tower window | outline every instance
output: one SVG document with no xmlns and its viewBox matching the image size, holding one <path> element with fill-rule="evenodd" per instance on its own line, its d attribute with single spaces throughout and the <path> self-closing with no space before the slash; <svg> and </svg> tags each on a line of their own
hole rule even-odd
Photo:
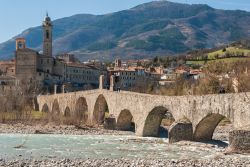
<svg viewBox="0 0 250 167">
<path fill-rule="evenodd" d="M 46 30 L 46 38 L 49 39 L 49 32 L 50 31 Z"/>
<path fill-rule="evenodd" d="M 21 42 L 18 43 L 18 48 L 23 48 L 23 43 Z"/>
</svg>

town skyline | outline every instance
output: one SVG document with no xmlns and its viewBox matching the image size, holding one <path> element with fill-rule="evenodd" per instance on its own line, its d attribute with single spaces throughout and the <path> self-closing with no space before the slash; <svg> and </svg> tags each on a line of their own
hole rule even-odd
<svg viewBox="0 0 250 167">
<path fill-rule="evenodd" d="M 70 3 L 66 0 L 60 1 L 60 7 L 57 2 L 48 0 L 35 2 L 30 0 L 20 1 L 13 0 L 11 1 L 4 0 L 0 2 L 0 18 L 2 21 L 2 26 L 0 27 L 0 31 L 3 32 L 0 37 L 0 43 L 4 42 L 12 38 L 26 29 L 30 27 L 34 27 L 40 25 L 40 21 L 45 17 L 46 11 L 48 11 L 53 20 L 70 16 L 83 13 L 99 15 L 104 14 L 125 10 L 144 3 L 150 2 L 153 0 L 144 0 L 128 1 L 118 2 L 114 0 L 109 0 L 109 2 L 104 4 L 97 0 L 92 1 L 88 0 L 83 2 L 78 0 L 75 0 L 75 3 Z M 171 2 L 175 2 L 193 4 L 207 4 L 210 6 L 218 9 L 243 10 L 249 11 L 250 7 L 250 3 L 246 0 L 240 0 L 236 2 L 232 1 L 233 0 L 227 1 L 223 0 L 219 2 L 214 0 L 210 1 L 206 0 L 205 1 L 199 0 L 170 0 Z M 8 13 L 8 19 L 6 19 L 6 13 Z M 16 12 L 8 12 L 14 10 Z"/>
</svg>

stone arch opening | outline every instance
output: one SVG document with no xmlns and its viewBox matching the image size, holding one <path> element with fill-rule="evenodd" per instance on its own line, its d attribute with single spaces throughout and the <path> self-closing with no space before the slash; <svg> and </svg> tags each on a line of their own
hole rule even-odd
<svg viewBox="0 0 250 167">
<path fill-rule="evenodd" d="M 71 115 L 69 107 L 66 107 L 65 111 L 64 112 L 64 116 L 66 117 L 70 117 Z"/>
<path fill-rule="evenodd" d="M 42 108 L 42 112 L 47 113 L 49 112 L 49 108 L 47 104 L 44 104 Z"/>
<path fill-rule="evenodd" d="M 162 121 L 165 117 L 168 112 L 168 111 L 165 107 L 159 106 L 160 107 L 155 107 L 148 115 L 145 122 L 143 130 L 143 132 L 142 136 L 147 137 L 159 137 L 160 135 L 160 133 Z M 165 132 L 166 134 L 168 133 L 166 132 Z"/>
<path fill-rule="evenodd" d="M 88 117 L 88 107 L 86 99 L 84 97 L 80 97 L 77 101 L 75 106 L 75 110 L 74 115 L 75 119 L 78 124 L 85 123 L 87 123 Z"/>
<path fill-rule="evenodd" d="M 57 99 L 55 99 L 53 103 L 52 110 L 52 114 L 55 115 L 59 115 L 60 113 L 59 104 Z"/>
<path fill-rule="evenodd" d="M 212 113 L 213 114 L 210 114 L 205 117 L 199 122 L 195 128 L 194 134 L 193 136 L 195 141 L 211 141 L 213 139 L 213 135 L 216 128 L 219 124 L 224 126 L 224 124 L 231 124 L 231 122 L 224 116 L 220 114 L 216 114 Z"/>
<path fill-rule="evenodd" d="M 99 95 L 95 103 L 93 115 L 93 123 L 99 125 L 105 124 L 104 123 L 105 117 L 108 117 L 109 110 L 106 99 L 105 98 L 103 95 Z"/>
<path fill-rule="evenodd" d="M 135 126 L 132 114 L 131 113 L 129 110 L 125 109 L 126 110 L 122 110 L 119 115 L 117 121 L 116 125 L 118 130 L 127 131 L 131 131 L 135 132 Z"/>
</svg>

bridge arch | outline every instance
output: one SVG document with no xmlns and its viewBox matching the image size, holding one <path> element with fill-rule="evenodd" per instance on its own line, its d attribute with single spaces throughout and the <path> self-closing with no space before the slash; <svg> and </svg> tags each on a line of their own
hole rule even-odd
<svg viewBox="0 0 250 167">
<path fill-rule="evenodd" d="M 158 137 L 159 135 L 160 126 L 163 119 L 168 110 L 164 107 L 160 106 L 153 108 L 147 116 L 146 120 L 144 125 L 143 132 L 142 136 L 145 137 Z"/>
<path fill-rule="evenodd" d="M 211 114 L 206 115 L 197 125 L 195 128 L 194 135 L 194 140 L 199 141 L 208 141 L 212 140 L 213 134 L 216 128 L 221 121 L 226 117 L 220 114 L 211 113 Z"/>
<path fill-rule="evenodd" d="M 45 103 L 43 106 L 41 111 L 46 113 L 50 112 L 48 105 Z"/>
<path fill-rule="evenodd" d="M 60 110 L 58 101 L 59 100 L 55 99 L 52 106 L 52 114 L 55 115 L 59 115 L 60 114 Z"/>
<path fill-rule="evenodd" d="M 103 94 L 99 95 L 95 103 L 94 108 L 93 115 L 93 119 L 92 119 L 94 124 L 100 125 L 104 123 L 105 115 L 105 114 L 109 112 L 109 108 L 106 100 L 104 96 L 102 95 Z"/>
<path fill-rule="evenodd" d="M 77 101 L 75 105 L 75 107 L 74 116 L 78 124 L 84 122 L 82 123 L 87 123 L 88 117 L 88 107 L 86 99 L 84 97 L 80 97 Z"/>
<path fill-rule="evenodd" d="M 130 111 L 126 109 L 124 110 L 122 110 L 119 115 L 117 119 L 117 128 L 118 130 L 129 131 L 135 131 L 135 127 L 133 126 L 135 126 L 133 122 L 133 117 Z"/>
<path fill-rule="evenodd" d="M 66 117 L 70 117 L 71 116 L 70 109 L 69 107 L 66 107 L 64 113 L 65 118 Z"/>
</svg>

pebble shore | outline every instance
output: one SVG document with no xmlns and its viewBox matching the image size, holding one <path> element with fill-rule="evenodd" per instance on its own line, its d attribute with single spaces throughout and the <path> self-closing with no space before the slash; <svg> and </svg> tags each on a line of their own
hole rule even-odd
<svg viewBox="0 0 250 167">
<path fill-rule="evenodd" d="M 30 166 L 35 167 L 56 167 L 54 166 L 63 167 L 250 167 L 250 159 L 246 160 L 239 159 L 235 158 L 220 158 L 205 160 L 169 160 L 155 159 L 157 160 L 151 159 L 135 159 L 135 160 L 120 158 L 122 159 L 88 159 L 84 160 L 76 159 L 62 159 L 56 160 L 58 159 L 36 160 L 14 160 L 5 162 L 5 161 L 0 159 L 0 166 L 17 167 L 26 167 Z"/>
<path fill-rule="evenodd" d="M 71 125 L 60 125 L 58 126 L 49 124 L 45 125 L 39 124 L 35 125 L 26 125 L 19 123 L 17 124 L 0 124 L 0 134 L 48 134 L 53 134 L 72 135 L 134 135 L 134 133 L 129 131 L 105 130 L 107 129 L 100 128 L 86 127 L 79 127 L 81 128 Z"/>
</svg>

